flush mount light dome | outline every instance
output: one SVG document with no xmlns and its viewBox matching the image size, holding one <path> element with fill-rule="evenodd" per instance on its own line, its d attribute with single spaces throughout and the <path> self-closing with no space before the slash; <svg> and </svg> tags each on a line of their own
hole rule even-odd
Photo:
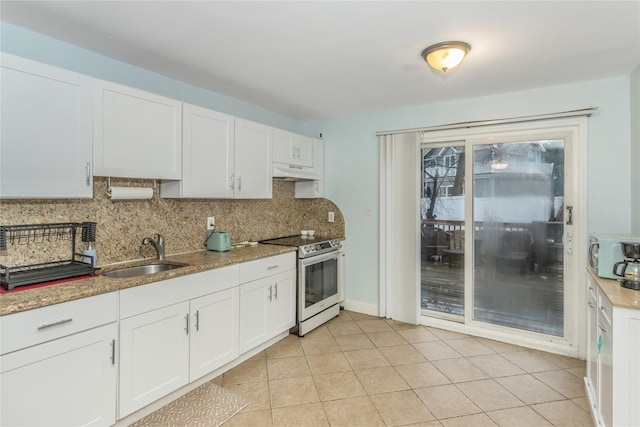
<svg viewBox="0 0 640 427">
<path fill-rule="evenodd" d="M 422 56 L 429 65 L 433 68 L 444 72 L 455 67 L 461 63 L 464 58 L 469 52 L 471 47 L 468 43 L 457 41 L 449 41 L 447 42 L 438 43 L 428 47 L 422 51 Z"/>
</svg>

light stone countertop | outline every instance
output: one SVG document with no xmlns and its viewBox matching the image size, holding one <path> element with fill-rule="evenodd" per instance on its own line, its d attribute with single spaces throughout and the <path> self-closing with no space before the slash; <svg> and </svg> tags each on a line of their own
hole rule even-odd
<svg viewBox="0 0 640 427">
<path fill-rule="evenodd" d="M 184 267 L 148 275 L 119 279 L 102 276 L 101 273 L 126 267 L 141 265 L 157 262 L 153 259 L 138 260 L 134 262 L 114 264 L 102 267 L 97 272 L 97 276 L 89 278 L 32 289 L 14 291 L 0 295 L 0 316 L 19 312 L 114 291 L 194 273 L 290 252 L 298 250 L 294 247 L 260 244 L 256 246 L 235 248 L 228 252 L 202 251 L 166 256 L 163 263 L 173 263 L 186 264 Z"/>
<path fill-rule="evenodd" d="M 587 267 L 587 269 L 592 278 L 593 278 L 609 300 L 616 307 L 640 310 L 640 290 L 636 290 L 624 288 L 621 286 L 619 281 L 599 277 L 592 268 Z"/>
</svg>

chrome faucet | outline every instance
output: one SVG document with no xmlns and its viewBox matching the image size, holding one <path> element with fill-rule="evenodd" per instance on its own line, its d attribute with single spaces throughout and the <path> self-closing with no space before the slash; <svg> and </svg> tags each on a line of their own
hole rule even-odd
<svg viewBox="0 0 640 427">
<path fill-rule="evenodd" d="M 142 245 L 152 245 L 156 251 L 157 255 L 158 261 L 164 261 L 164 238 L 161 234 L 157 234 L 157 241 L 149 237 L 145 237 L 142 241 Z"/>
</svg>

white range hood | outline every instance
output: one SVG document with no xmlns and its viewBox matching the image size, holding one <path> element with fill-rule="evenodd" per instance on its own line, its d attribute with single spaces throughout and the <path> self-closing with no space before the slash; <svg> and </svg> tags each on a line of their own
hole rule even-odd
<svg viewBox="0 0 640 427">
<path fill-rule="evenodd" d="M 282 180 L 291 181 L 316 180 L 321 179 L 321 175 L 318 168 L 295 165 L 283 163 L 277 163 L 273 162 L 273 178 L 284 179 Z"/>
</svg>

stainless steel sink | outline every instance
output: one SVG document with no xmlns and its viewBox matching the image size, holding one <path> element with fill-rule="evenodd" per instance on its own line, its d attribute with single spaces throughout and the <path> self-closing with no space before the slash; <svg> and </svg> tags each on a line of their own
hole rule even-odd
<svg viewBox="0 0 640 427">
<path fill-rule="evenodd" d="M 106 272 L 101 275 L 112 278 L 129 278 L 143 275 L 147 275 L 179 268 L 187 266 L 183 264 L 172 264 L 168 263 L 166 264 L 150 264 L 119 269 Z"/>
</svg>

